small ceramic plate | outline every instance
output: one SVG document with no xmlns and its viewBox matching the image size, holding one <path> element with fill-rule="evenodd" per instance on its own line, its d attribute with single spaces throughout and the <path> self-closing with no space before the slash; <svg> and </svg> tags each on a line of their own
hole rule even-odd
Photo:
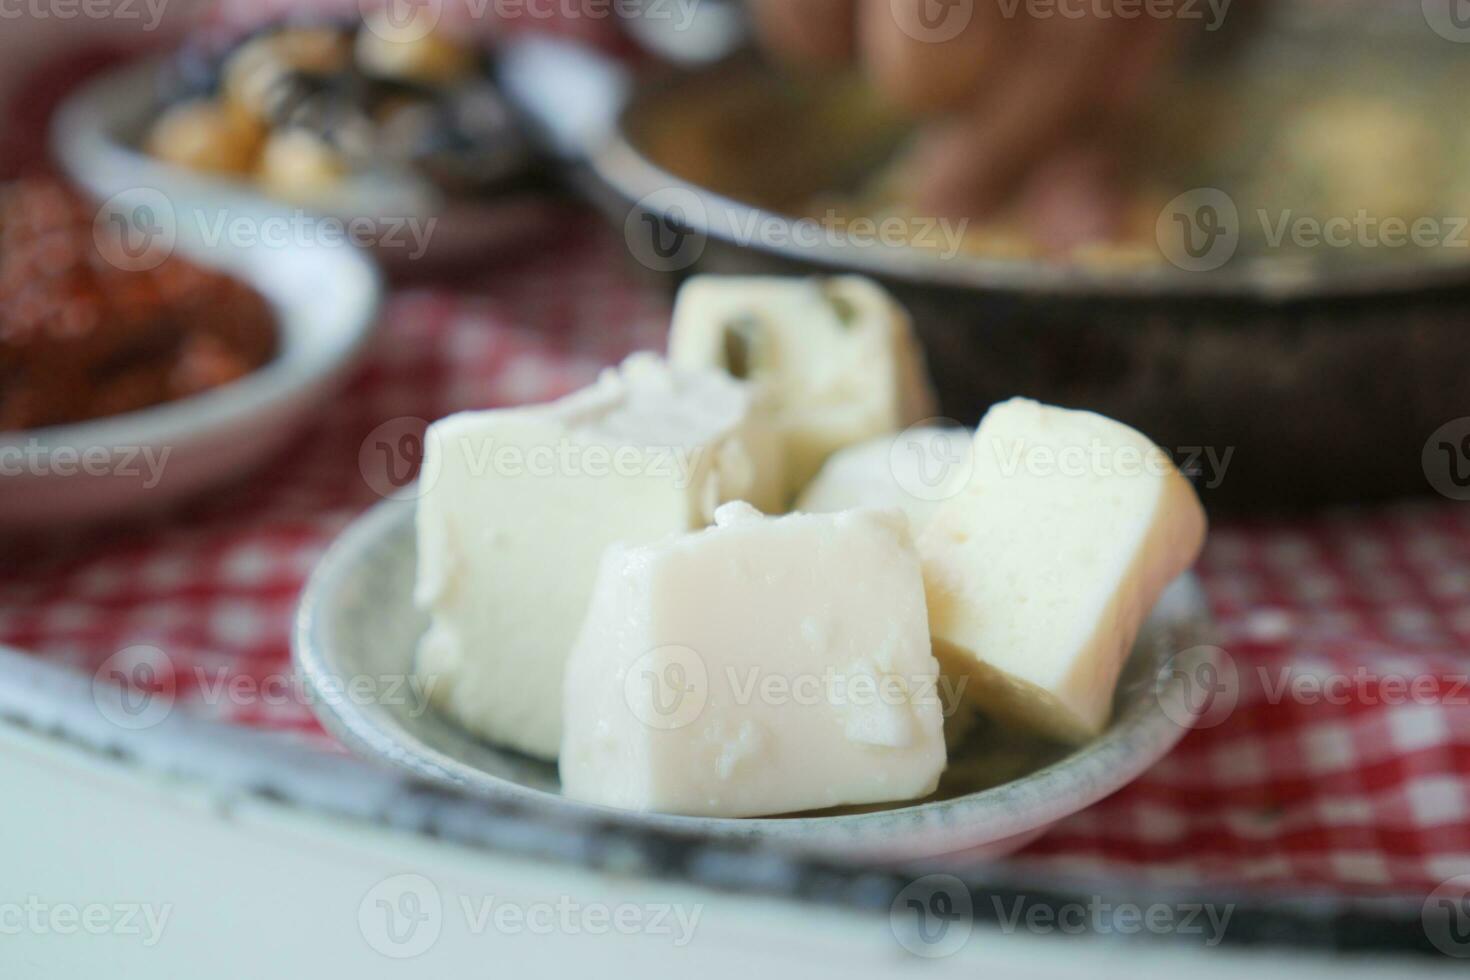
<svg viewBox="0 0 1470 980">
<path fill-rule="evenodd" d="M 106 211 L 127 221 L 146 221 L 164 243 L 197 263 L 227 272 L 257 289 L 272 304 L 280 334 L 280 350 L 274 361 L 232 383 L 178 401 L 83 423 L 0 433 L 0 529 L 30 529 L 107 520 L 158 510 L 243 474 L 285 443 L 334 391 L 364 347 L 376 325 L 382 290 L 379 273 L 364 252 L 346 243 L 231 244 L 227 239 L 210 240 L 206 227 L 183 216 L 210 211 L 244 228 L 288 227 L 289 215 L 260 200 L 189 196 L 188 190 L 166 184 L 136 186 L 113 197 Z"/>
<path fill-rule="evenodd" d="M 1209 617 L 1198 582 L 1188 575 L 1170 587 L 1144 626 L 1119 688 L 1112 727 L 1093 742 L 1075 751 L 1030 741 L 1013 733 L 982 727 L 951 753 L 950 770 L 934 799 L 860 810 L 756 819 L 714 819 L 631 812 L 588 805 L 561 797 L 555 766 L 477 740 L 393 683 L 411 674 L 415 647 L 427 623 L 411 602 L 416 560 L 412 501 L 391 501 L 378 506 L 349 528 L 323 559 L 304 592 L 294 638 L 295 663 L 315 694 L 311 701 L 323 724 L 354 751 L 392 763 L 425 780 L 498 801 L 511 801 L 551 814 L 592 818 L 602 824 L 693 833 L 720 840 L 754 841 L 825 857 L 904 860 L 965 852 L 968 857 L 995 857 L 1023 846 L 1055 823 L 1123 787 L 1166 754 L 1185 733 L 1198 711 L 1187 685 L 1211 658 Z M 379 698 L 354 697 L 353 684 L 385 693 Z"/>
</svg>

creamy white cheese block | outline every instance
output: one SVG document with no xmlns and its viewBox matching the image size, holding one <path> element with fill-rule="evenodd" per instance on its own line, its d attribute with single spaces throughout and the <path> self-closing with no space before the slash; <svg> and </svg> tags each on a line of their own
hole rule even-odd
<svg viewBox="0 0 1470 980">
<path fill-rule="evenodd" d="M 941 506 L 964 488 L 973 473 L 973 431 L 959 428 L 913 427 L 896 434 L 884 436 L 837 451 L 799 497 L 796 509 L 805 513 L 829 513 L 860 507 L 896 508 L 905 513 L 917 538 Z"/>
<path fill-rule="evenodd" d="M 722 506 L 715 527 L 644 546 L 613 546 L 604 560 L 588 616 L 567 667 L 560 769 L 564 794 L 577 800 L 629 809 L 694 815 L 740 817 L 918 798 L 933 792 L 946 761 L 938 665 L 931 652 L 921 573 L 904 517 L 897 512 L 874 510 L 767 518 L 743 503 Z"/>
<path fill-rule="evenodd" d="M 656 357 L 644 354 L 605 374 L 595 385 L 550 405 L 454 415 L 429 428 L 418 509 L 418 575 L 415 598 L 432 620 L 418 652 L 417 671 L 430 680 L 435 704 L 474 734 L 537 756 L 554 759 L 560 742 L 563 667 L 585 613 L 601 553 L 613 541 L 642 542 L 708 525 L 718 504 L 731 499 L 775 501 L 782 491 L 779 446 L 757 411 L 752 389 L 715 371 L 675 372 Z"/>
<path fill-rule="evenodd" d="M 919 540 L 936 651 L 947 672 L 971 678 L 967 694 L 993 714 L 1065 741 L 1083 741 L 1101 732 L 1109 720 L 1115 686 L 1141 624 L 1167 584 L 1194 563 L 1205 537 L 1206 519 L 1195 492 L 1164 451 L 1128 426 L 1091 413 L 1054 408 L 1018 398 L 992 407 L 975 435 L 975 478 L 963 492 L 940 508 Z"/>
<path fill-rule="evenodd" d="M 770 406 L 785 444 L 790 492 L 794 497 L 835 450 L 911 425 L 935 414 L 933 394 L 908 314 L 879 285 L 863 277 L 805 278 L 704 276 L 691 278 L 681 289 L 675 307 L 669 345 L 670 361 L 685 368 L 714 367 L 766 387 L 771 397 Z"/>
</svg>

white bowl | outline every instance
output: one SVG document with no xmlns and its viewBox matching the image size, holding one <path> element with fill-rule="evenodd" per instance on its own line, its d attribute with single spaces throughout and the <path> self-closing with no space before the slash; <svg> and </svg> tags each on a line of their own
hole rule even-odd
<svg viewBox="0 0 1470 980">
<path fill-rule="evenodd" d="M 410 675 L 416 644 L 427 624 L 411 600 L 415 569 L 414 502 L 392 501 L 380 505 L 348 529 L 323 559 L 303 594 L 294 637 L 295 663 L 315 694 L 310 701 L 324 725 L 354 751 L 399 766 L 422 779 L 493 800 L 516 803 L 536 813 L 594 820 L 599 824 L 688 833 L 722 841 L 751 841 L 818 856 L 870 860 L 908 860 L 963 853 L 968 858 L 997 857 L 1020 848 L 1060 820 L 1117 791 L 1163 757 L 1187 731 L 1201 707 L 1186 696 L 1188 683 L 1211 659 L 1211 626 L 1202 593 L 1192 575 L 1180 579 L 1167 591 L 1143 629 L 1119 687 L 1112 726 L 1094 742 L 984 790 L 952 798 L 859 812 L 758 819 L 717 819 L 630 812 L 585 804 L 561 797 L 555 766 L 479 741 L 411 697 L 356 697 L 344 695 L 353 688 L 403 692 L 407 685 L 385 683 Z M 1015 743 L 988 748 L 971 739 L 964 762 L 1004 766 Z"/>
<path fill-rule="evenodd" d="M 337 388 L 364 347 L 377 320 L 382 288 L 377 268 L 362 251 L 346 244 L 232 247 L 200 236 L 197 223 L 181 220 L 175 224 L 176 250 L 198 263 L 230 273 L 263 293 L 276 314 L 281 341 L 276 359 L 236 382 L 174 402 L 84 423 L 0 433 L 0 529 L 35 528 L 110 519 L 156 511 L 213 486 L 237 478 L 284 444 Z M 120 214 L 135 205 L 151 208 L 150 214 L 212 210 L 257 228 L 288 217 L 264 201 L 247 198 L 192 198 L 186 188 L 137 185 L 115 198 Z"/>
</svg>

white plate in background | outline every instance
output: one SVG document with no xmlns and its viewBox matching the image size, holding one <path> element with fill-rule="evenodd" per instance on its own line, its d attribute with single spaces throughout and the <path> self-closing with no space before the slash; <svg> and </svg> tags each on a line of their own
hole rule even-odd
<svg viewBox="0 0 1470 980">
<path fill-rule="evenodd" d="M 111 213 L 152 222 L 175 251 L 200 264 L 228 273 L 259 290 L 276 315 L 280 346 L 274 360 L 239 380 L 193 396 L 141 410 L 80 423 L 0 433 L 0 530 L 36 529 L 109 520 L 156 511 L 242 475 L 278 449 L 310 419 L 318 407 L 336 391 L 368 341 L 378 317 L 383 287 L 376 267 L 364 252 L 349 244 L 289 240 L 276 246 L 260 240 L 245 248 L 210 234 L 209 225 L 178 216 L 213 213 L 247 228 L 281 228 L 291 213 L 253 197 L 197 196 L 198 187 L 166 185 L 140 185 L 111 199 Z"/>
</svg>

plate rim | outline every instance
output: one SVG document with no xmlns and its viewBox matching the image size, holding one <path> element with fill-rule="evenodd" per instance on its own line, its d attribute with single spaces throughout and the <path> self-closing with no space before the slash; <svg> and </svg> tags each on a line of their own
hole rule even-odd
<svg viewBox="0 0 1470 980">
<path fill-rule="evenodd" d="M 372 562 L 372 554 L 414 519 L 415 500 L 382 501 L 352 522 L 323 555 L 302 592 L 292 635 L 292 660 L 315 695 L 309 703 L 323 727 L 353 750 L 419 776 L 483 798 L 611 824 L 699 835 L 720 840 L 752 840 L 830 851 L 843 845 L 889 843 L 908 853 L 903 841 L 926 833 L 969 837 L 964 843 L 923 853 L 949 853 L 1039 832 L 1126 786 L 1166 755 L 1191 729 L 1170 717 L 1161 706 L 1164 697 L 1182 697 L 1183 671 L 1173 671 L 1158 695 L 1086 746 L 1017 780 L 958 797 L 861 813 L 814 816 L 732 818 L 693 816 L 626 810 L 582 802 L 494 775 L 445 754 L 401 728 L 387 729 L 359 706 L 327 695 L 332 677 L 343 677 L 325 612 L 359 564 Z M 1202 590 L 1193 572 L 1181 577 L 1191 608 L 1179 625 L 1191 631 L 1191 649 L 1207 650 L 1214 628 Z"/>
</svg>

